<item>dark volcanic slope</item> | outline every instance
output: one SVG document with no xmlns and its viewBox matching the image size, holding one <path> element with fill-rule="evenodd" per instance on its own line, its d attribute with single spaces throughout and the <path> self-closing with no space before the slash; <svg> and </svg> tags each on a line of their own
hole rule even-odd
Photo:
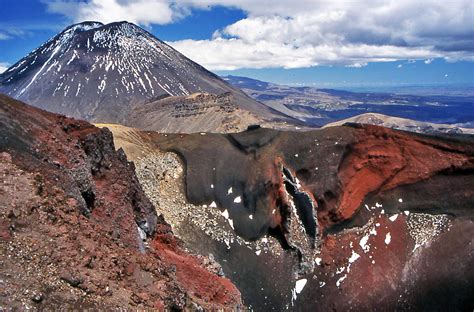
<svg viewBox="0 0 474 312">
<path fill-rule="evenodd" d="M 259 240 L 263 249 L 248 253 L 246 245 L 237 241 L 215 253 L 219 261 L 235 264 L 224 268 L 242 292 L 245 303 L 259 309 L 273 308 L 279 310 L 289 307 L 297 311 L 358 310 L 469 310 L 473 309 L 474 273 L 474 256 L 472 249 L 474 230 L 474 138 L 470 136 L 429 136 L 392 130 L 375 126 L 359 126 L 353 125 L 300 133 L 258 129 L 236 134 L 177 135 L 143 134 L 146 139 L 158 148 L 178 152 L 186 165 L 186 195 L 191 203 L 214 207 L 222 212 L 223 228 L 232 229 L 247 241 Z M 286 250 L 283 254 L 270 250 L 265 235 L 278 238 Z M 190 239 L 190 244 L 202 249 L 214 243 L 200 243 Z M 293 271 L 284 268 L 283 261 L 294 262 Z M 242 259 L 239 265 L 232 259 Z"/>
<path fill-rule="evenodd" d="M 42 310 L 105 310 L 153 308 L 159 310 L 203 307 L 210 310 L 237 308 L 240 304 L 240 294 L 230 281 L 203 267 L 210 260 L 190 255 L 183 250 L 167 223 L 157 215 L 153 206 L 145 196 L 136 177 L 133 164 L 126 161 L 123 151 L 115 152 L 111 133 L 105 129 L 99 129 L 88 123 L 45 112 L 0 95 L 0 235 L 0 310 L 28 310 L 32 308 Z"/>
<path fill-rule="evenodd" d="M 97 22 L 83 22 L 69 27 L 37 49 L 33 51 L 0 75 L 0 92 L 47 110 L 95 122 L 124 123 L 133 105 L 168 96 L 186 96 L 196 92 L 206 92 L 216 94 L 231 92 L 233 103 L 242 109 L 254 113 L 263 118 L 271 119 L 285 116 L 252 99 L 239 90 L 184 56 L 149 33 L 135 25 L 126 22 L 114 23 L 104 25 Z"/>
</svg>

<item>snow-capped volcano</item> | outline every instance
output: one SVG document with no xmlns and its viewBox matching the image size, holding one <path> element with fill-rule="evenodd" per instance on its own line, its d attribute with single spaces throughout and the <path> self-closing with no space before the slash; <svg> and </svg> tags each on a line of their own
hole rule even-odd
<svg viewBox="0 0 474 312">
<path fill-rule="evenodd" d="M 186 96 L 198 92 L 221 94 L 225 92 L 232 92 L 234 102 L 241 108 L 263 117 L 279 118 L 278 114 L 265 106 L 251 99 L 238 89 L 231 86 L 212 73 L 187 58 L 162 41 L 136 25 L 126 22 L 118 22 L 105 25 L 98 22 L 84 22 L 69 27 L 29 54 L 0 75 L 0 92 L 25 101 L 41 108 L 79 118 L 104 122 L 123 122 L 133 106 L 139 104 L 169 96 Z"/>
</svg>

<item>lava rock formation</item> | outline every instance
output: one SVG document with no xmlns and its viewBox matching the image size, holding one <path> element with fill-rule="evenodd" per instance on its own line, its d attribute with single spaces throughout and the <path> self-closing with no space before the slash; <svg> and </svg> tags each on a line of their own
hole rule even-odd
<svg viewBox="0 0 474 312">
<path fill-rule="evenodd" d="M 213 263 L 207 258 L 191 255 L 182 248 L 182 242 L 173 235 L 171 228 L 146 197 L 136 177 L 133 163 L 128 162 L 122 150 L 115 151 L 111 132 L 106 129 L 99 129 L 88 123 L 45 112 L 0 94 L 0 169 L 2 178 L 0 192 L 0 306 L 15 309 L 91 309 L 95 310 L 151 308 L 160 310 L 169 309 L 238 309 L 241 305 L 240 293 L 229 280 L 207 269 Z"/>
<path fill-rule="evenodd" d="M 305 132 L 286 132 L 254 127 L 248 131 L 235 134 L 163 134 L 148 132 L 139 134 L 149 148 L 178 153 L 185 167 L 185 193 L 189 202 L 203 209 L 211 207 L 219 212 L 217 226 L 236 233 L 240 239 L 226 241 L 213 251 L 225 272 L 241 291 L 246 304 L 258 309 L 293 309 L 299 311 L 334 310 L 399 309 L 406 310 L 469 309 L 473 307 L 474 258 L 472 251 L 474 228 L 474 137 L 467 135 L 425 135 L 393 130 L 376 126 L 353 124 Z M 204 244 L 188 238 L 188 244 L 202 251 L 209 251 Z M 283 252 L 271 249 L 267 238 L 279 240 Z"/>
</svg>

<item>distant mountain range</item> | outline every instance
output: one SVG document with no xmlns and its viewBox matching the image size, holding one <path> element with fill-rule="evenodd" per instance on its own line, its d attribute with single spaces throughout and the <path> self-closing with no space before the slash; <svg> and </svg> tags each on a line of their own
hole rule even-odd
<svg viewBox="0 0 474 312">
<path fill-rule="evenodd" d="M 368 113 L 359 115 L 324 125 L 324 127 L 340 126 L 349 123 L 367 124 L 381 126 L 389 128 L 413 132 L 430 134 L 437 133 L 450 133 L 452 134 L 457 133 L 474 134 L 474 128 L 462 128 L 446 124 L 438 124 L 407 119 L 395 117 L 374 113 Z"/>
<path fill-rule="evenodd" d="M 362 93 L 329 89 L 322 89 L 311 87 L 294 87 L 275 84 L 245 77 L 227 76 L 222 78 L 235 86 L 240 88 L 250 96 L 274 109 L 314 126 L 322 126 L 329 123 L 367 113 L 376 113 L 433 123 L 453 124 L 459 127 L 474 127 L 474 97 L 468 93 L 464 96 L 416 95 L 407 95 L 396 93 Z"/>
<path fill-rule="evenodd" d="M 161 119 L 159 124 L 154 124 L 146 129 L 153 130 L 163 130 L 170 124 L 189 124 L 191 128 L 198 131 L 211 130 L 199 116 L 206 112 L 194 108 L 198 106 L 212 112 L 214 118 L 212 124 L 217 127 L 231 119 L 237 130 L 243 128 L 252 123 L 262 123 L 280 120 L 292 122 L 290 118 L 254 100 L 238 89 L 184 56 L 140 27 L 127 22 L 118 22 L 105 25 L 98 22 L 84 22 L 69 27 L 29 54 L 0 75 L 0 92 L 50 111 L 95 122 L 122 123 L 145 129 L 137 117 L 132 124 L 128 118 L 142 113 L 141 105 L 147 103 L 147 112 L 150 117 L 156 113 Z M 174 103 L 184 100 L 187 111 L 185 118 L 182 109 L 177 111 L 160 100 L 177 97 Z M 226 93 L 226 104 L 209 101 L 208 94 L 220 95 Z M 204 96 L 190 96 L 196 93 L 204 94 Z M 181 131 L 186 131 L 188 127 L 181 127 Z M 201 99 L 207 99 L 202 106 Z M 138 112 L 133 110 L 139 108 Z"/>
</svg>

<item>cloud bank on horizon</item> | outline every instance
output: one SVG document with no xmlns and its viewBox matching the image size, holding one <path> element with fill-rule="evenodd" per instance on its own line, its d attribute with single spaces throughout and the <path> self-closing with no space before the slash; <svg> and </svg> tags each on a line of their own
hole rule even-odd
<svg viewBox="0 0 474 312">
<path fill-rule="evenodd" d="M 394 1 L 372 0 L 363 1 L 337 0 L 330 1 L 306 0 L 287 1 L 283 0 L 189 0 L 185 1 L 151 0 L 90 0 L 86 1 L 56 0 L 43 0 L 49 12 L 62 14 L 72 21 L 97 20 L 105 23 L 122 20 L 126 20 L 147 27 L 174 23 L 193 13 L 195 9 L 209 9 L 216 5 L 244 10 L 247 17 L 215 31 L 213 37 L 205 40 L 186 39 L 168 43 L 187 56 L 211 70 L 229 70 L 243 68 L 301 68 L 322 65 L 338 65 L 361 67 L 370 62 L 378 62 L 402 60 L 424 60 L 427 65 L 435 58 L 443 58 L 449 61 L 474 60 L 474 2 L 470 0 L 441 1 L 435 0 L 400 0 Z"/>
</svg>

